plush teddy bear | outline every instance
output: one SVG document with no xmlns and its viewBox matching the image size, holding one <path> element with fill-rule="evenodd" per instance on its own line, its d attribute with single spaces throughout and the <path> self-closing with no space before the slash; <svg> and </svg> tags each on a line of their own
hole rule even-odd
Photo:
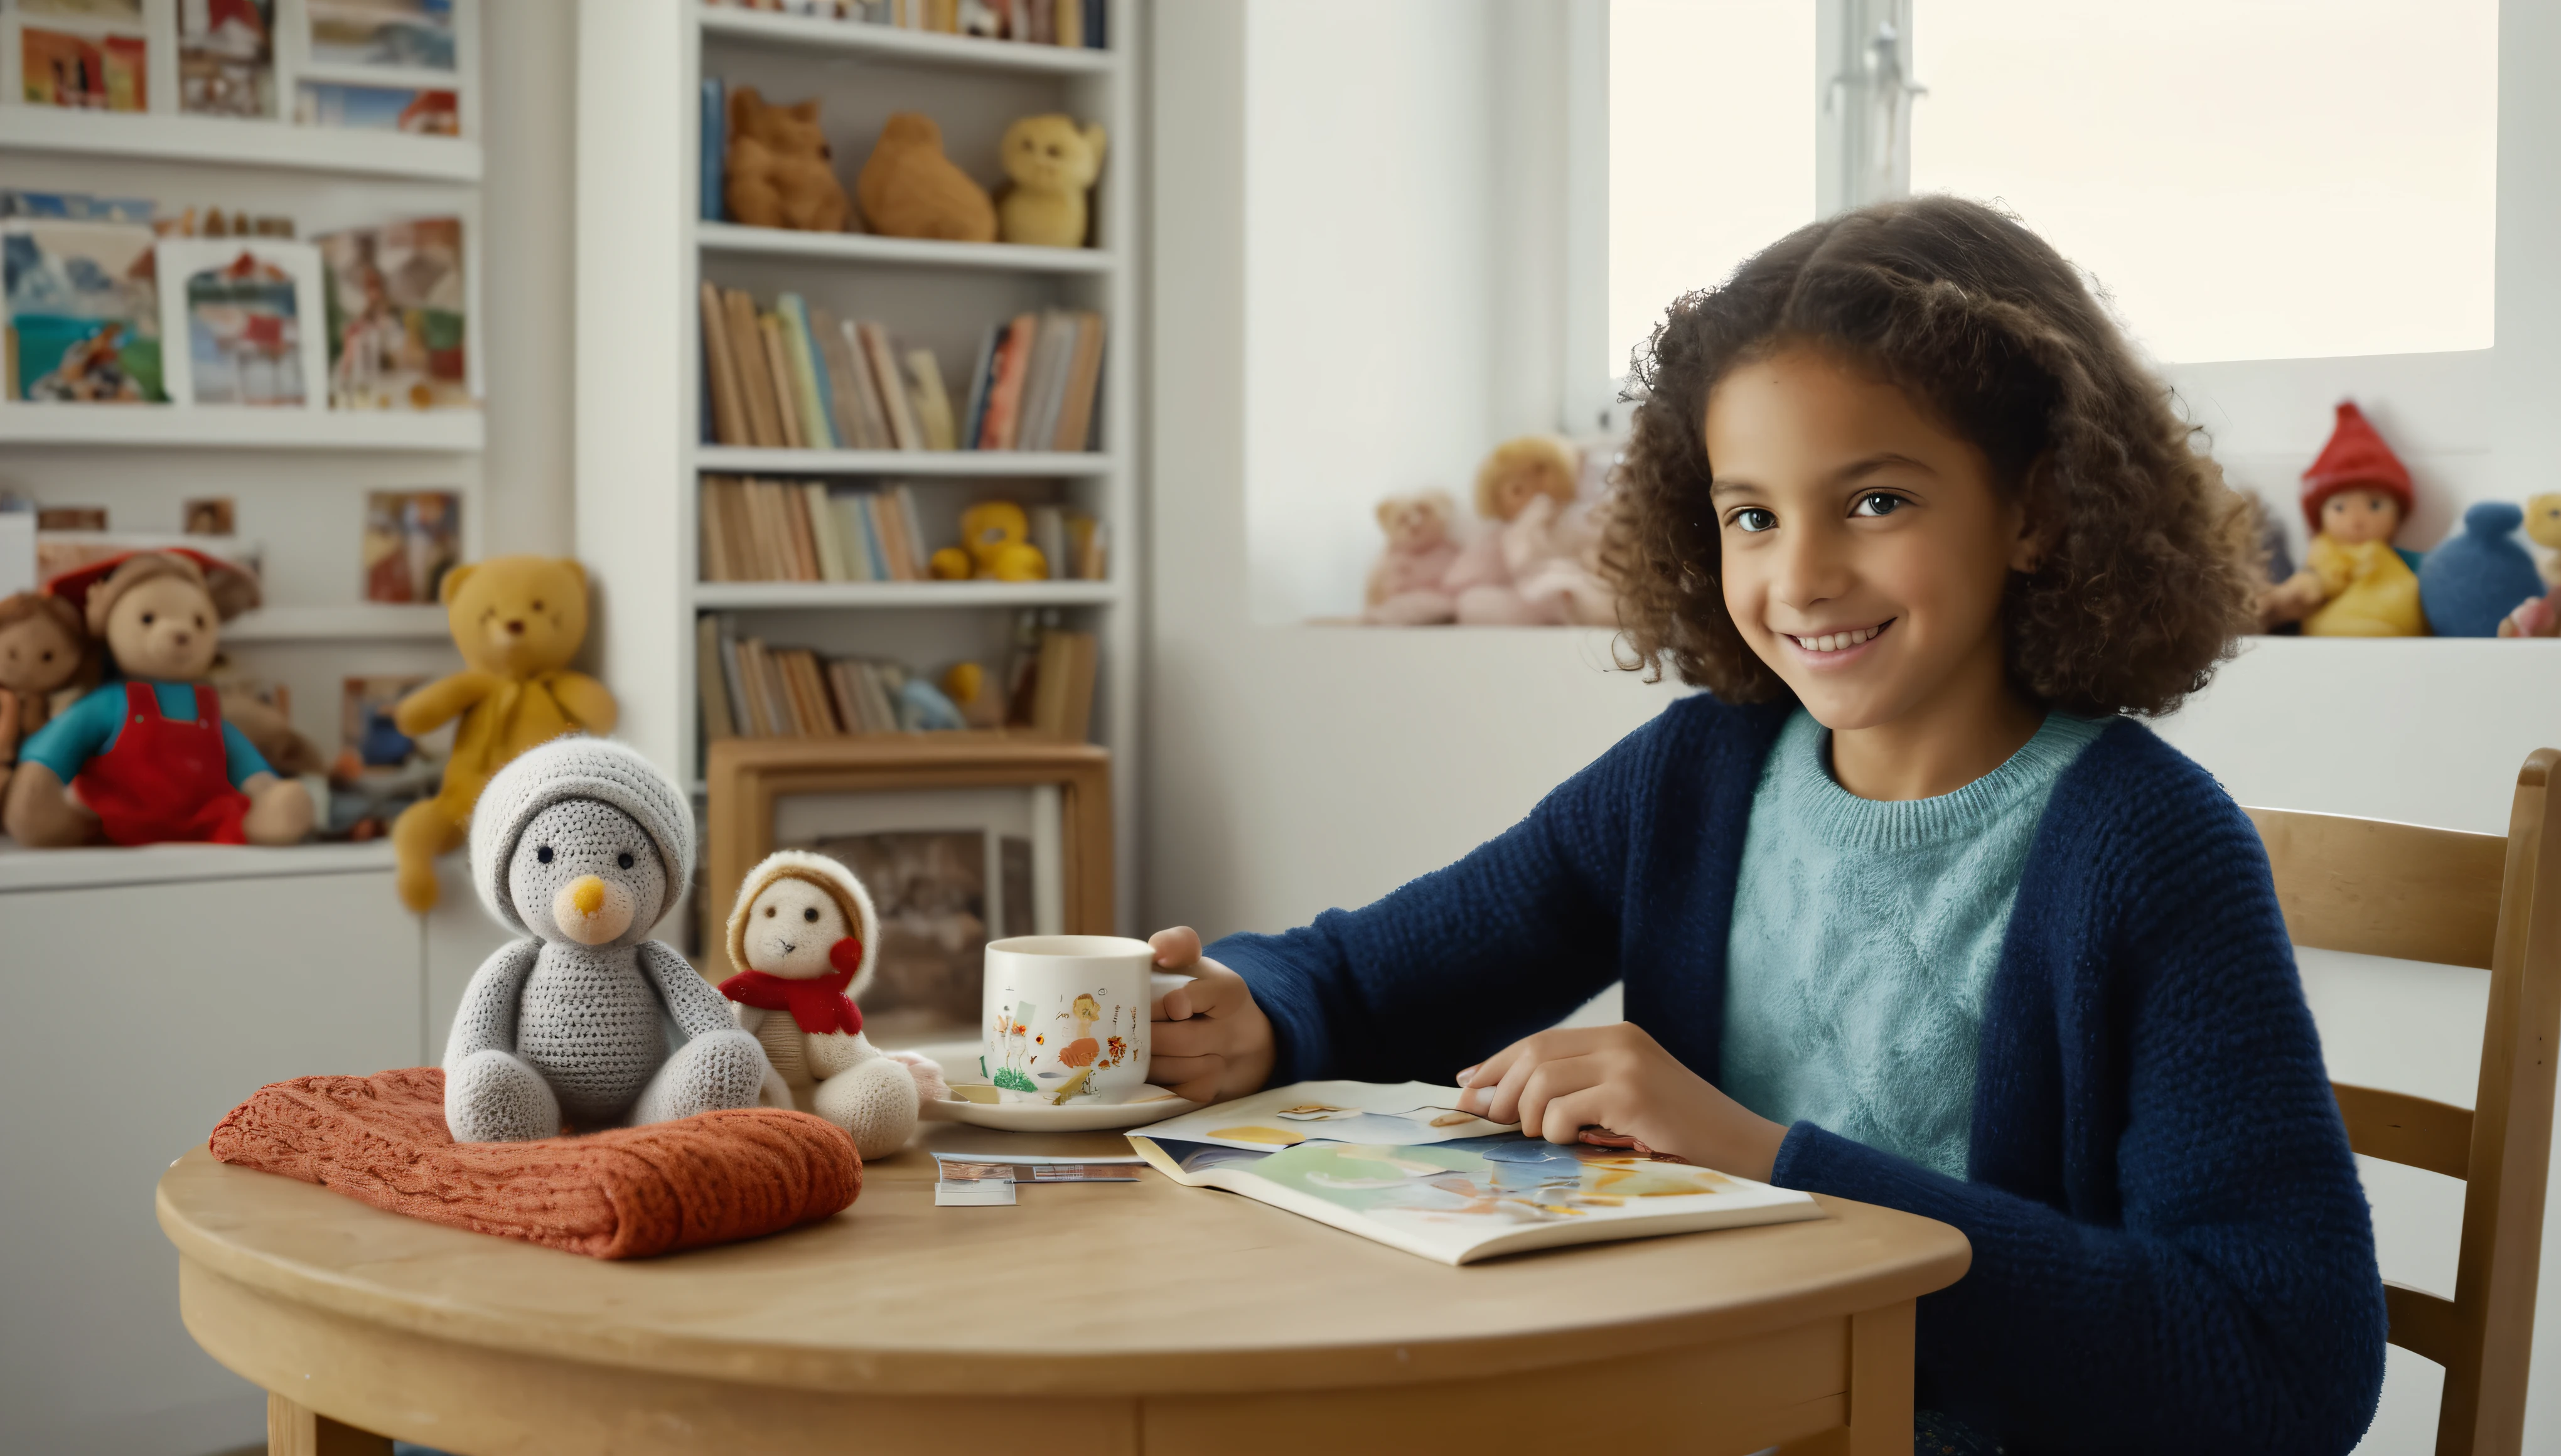
<svg viewBox="0 0 2561 1456">
<path fill-rule="evenodd" d="M 1450 534 L 1456 507 L 1447 492 L 1431 491 L 1422 494 L 1387 498 L 1376 507 L 1376 517 L 1387 544 L 1368 576 L 1362 622 L 1387 625 L 1430 625 L 1453 621 L 1454 603 L 1442 584 L 1461 551 Z"/>
<path fill-rule="evenodd" d="M 8 832 L 24 845 L 63 846 L 105 841 L 125 846 L 169 841 L 274 845 L 298 842 L 310 829 L 313 804 L 300 782 L 279 777 L 240 729 L 222 719 L 217 690 L 204 680 L 217 654 L 223 601 L 256 603 L 255 581 L 227 564 L 184 548 L 113 557 L 55 577 L 46 589 L 81 606 L 89 635 L 104 642 L 118 676 L 81 699 L 21 744 L 19 767 L 9 783 L 5 819 Z M 224 574 L 241 584 L 218 588 L 211 582 Z"/>
<path fill-rule="evenodd" d="M 724 195 L 731 220 L 753 226 L 828 232 L 844 232 L 851 205 L 833 169 L 831 151 L 818 125 L 819 101 L 814 98 L 786 106 L 768 105 L 754 86 L 742 86 L 729 95 Z"/>
<path fill-rule="evenodd" d="M 1532 612 L 1559 617 L 1570 626 L 1620 626 L 1617 597 L 1603 558 L 1615 497 L 1606 494 L 1588 506 L 1555 510 L 1549 497 L 1536 497 L 1505 533 L 1506 563 L 1514 571 L 1514 589 Z M 1545 540 L 1534 543 L 1527 540 L 1528 532 L 1545 524 Z"/>
<path fill-rule="evenodd" d="M 984 243 L 996 238 L 996 214 L 988 193 L 944 155 L 939 127 L 929 117 L 917 112 L 894 112 L 886 120 L 880 138 L 858 174 L 856 191 L 865 224 L 876 234 L 895 237 Z"/>
<path fill-rule="evenodd" d="M 939 1100 L 947 1094 L 938 1064 L 914 1053 L 884 1053 L 868 1043 L 856 1002 L 876 971 L 880 939 L 879 917 L 863 885 L 841 862 L 813 853 L 785 850 L 769 856 L 747 875 L 726 925 L 727 951 L 737 974 L 719 984 L 741 1029 L 757 1037 L 770 1068 L 762 1093 L 766 1105 L 809 1111 L 847 1130 L 865 1160 L 883 1157 L 903 1147 L 916 1127 L 921 1100 Z"/>
<path fill-rule="evenodd" d="M 1045 555 L 1028 541 L 1028 517 L 1020 506 L 1009 501 L 986 501 L 970 507 L 961 514 L 962 546 L 941 548 L 934 553 L 929 564 L 935 577 L 942 579 L 988 579 L 1023 581 L 1047 579 L 1049 570 Z"/>
<path fill-rule="evenodd" d="M 755 1107 L 769 1068 L 755 1038 L 735 1025 L 722 999 L 675 949 L 644 937 L 690 884 L 695 825 L 687 796 L 635 750 L 619 743 L 584 736 L 557 739 L 524 752 L 490 778 L 470 828 L 470 871 L 483 904 L 501 924 L 525 935 L 494 952 L 466 984 L 442 1059 L 445 1121 L 456 1142 L 516 1142 L 604 1127 L 661 1122 L 715 1109 Z"/>
<path fill-rule="evenodd" d="M 1554 625 L 1566 620 L 1561 603 L 1554 599 L 1527 600 L 1516 587 L 1516 576 L 1539 563 L 1572 553 L 1574 542 L 1558 542 L 1555 529 L 1561 513 L 1576 500 L 1581 463 L 1580 453 L 1571 442 L 1556 436 L 1530 434 L 1499 444 L 1479 468 L 1474 489 L 1476 513 L 1488 526 L 1464 548 L 1443 585 L 1454 600 L 1456 621 L 1474 625 Z"/>
<path fill-rule="evenodd" d="M 468 669 L 420 689 L 398 704 L 394 725 L 409 737 L 421 737 L 459 716 L 461 720 L 437 795 L 405 809 L 393 826 L 399 891 L 405 904 L 422 913 L 435 905 L 438 891 L 432 860 L 460 843 L 475 802 L 493 773 L 531 746 L 575 732 L 610 733 L 618 717 L 615 702 L 600 682 L 567 667 L 585 638 L 588 621 L 588 577 L 575 560 L 513 555 L 449 568 L 438 592 L 448 612 L 448 630 Z"/>
<path fill-rule="evenodd" d="M 63 598 L 31 590 L 0 599 L 0 795 L 14 768 L 19 743 L 44 726 L 50 716 L 52 695 L 86 674 L 94 661 L 79 610 Z"/>
<path fill-rule="evenodd" d="M 1051 113 L 1019 118 L 1009 125 L 1000 142 L 1000 161 L 1011 185 L 998 204 L 999 235 L 1005 243 L 1063 247 L 1084 246 L 1089 229 L 1089 191 L 1098 178 L 1106 146 L 1106 131 L 1099 122 L 1080 128 L 1071 116 Z"/>
</svg>

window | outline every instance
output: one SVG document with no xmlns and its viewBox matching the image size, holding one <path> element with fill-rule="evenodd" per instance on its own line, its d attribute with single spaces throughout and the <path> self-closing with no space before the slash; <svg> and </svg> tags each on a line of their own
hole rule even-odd
<svg viewBox="0 0 2561 1456">
<path fill-rule="evenodd" d="M 2057 4 L 2052 0 L 1914 0 L 1913 79 L 1930 89 L 1912 105 L 1911 188 L 2000 200 L 2109 289 L 2125 323 L 2158 359 L 2179 363 L 2482 349 L 2493 341 L 2497 0 L 2145 0 L 2139 5 Z"/>
</svg>

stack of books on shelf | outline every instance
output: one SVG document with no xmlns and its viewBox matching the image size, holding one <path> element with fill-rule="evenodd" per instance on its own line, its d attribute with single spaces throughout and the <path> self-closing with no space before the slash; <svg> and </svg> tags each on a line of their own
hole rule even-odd
<svg viewBox="0 0 2561 1456">
<path fill-rule="evenodd" d="M 704 0 L 712 8 L 734 8 L 880 25 L 925 32 L 1097 50 L 1107 49 L 1107 0 Z"/>
<path fill-rule="evenodd" d="M 932 549 L 921 537 L 912 492 L 906 484 L 870 492 L 832 492 L 821 482 L 706 476 L 701 487 L 701 577 L 708 581 L 908 581 L 929 579 Z"/>
<path fill-rule="evenodd" d="M 1087 450 L 1100 392 L 1104 329 L 1102 316 L 1088 312 L 1026 313 L 991 329 L 981 347 L 964 411 L 955 417 L 939 359 L 929 347 L 902 347 L 879 322 L 837 318 L 793 292 L 778 293 L 771 310 L 761 310 L 748 292 L 704 282 L 700 298 L 710 436 L 719 445 L 821 450 Z"/>
<path fill-rule="evenodd" d="M 1015 633 L 1018 645 L 1000 678 L 963 664 L 976 693 L 967 705 L 898 662 L 852 657 L 828 658 L 809 648 L 772 646 L 754 636 L 737 636 L 732 618 L 708 615 L 698 620 L 700 695 L 706 738 L 782 736 L 837 737 L 882 733 L 1000 728 L 1080 742 L 1088 737 L 1100 648 L 1094 634 L 1042 627 L 1028 614 Z M 946 686 L 961 678 L 957 671 L 945 675 Z"/>
</svg>

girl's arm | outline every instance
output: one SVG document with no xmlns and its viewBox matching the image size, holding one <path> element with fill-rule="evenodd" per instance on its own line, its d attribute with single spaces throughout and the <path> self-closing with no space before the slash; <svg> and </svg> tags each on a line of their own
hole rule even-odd
<svg viewBox="0 0 2561 1456">
<path fill-rule="evenodd" d="M 1518 824 L 1446 869 L 1421 877 L 1358 911 L 1327 910 L 1309 925 L 1279 935 L 1233 934 L 1207 952 L 1242 975 L 1273 1028 L 1276 1057 L 1270 1084 L 1321 1077 L 1442 1080 L 1523 1035 L 1553 1024 L 1616 980 L 1630 802 L 1646 776 L 1661 771 L 1661 718 L 1627 737 L 1545 798 Z"/>
<path fill-rule="evenodd" d="M 2344 1453 L 2365 1430 L 2381 1382 L 2384 1315 L 2369 1218 L 2255 832 L 2227 799 L 2172 838 L 2179 862 L 2105 867 L 2123 878 L 2123 922 L 2091 942 L 2082 966 L 2004 967 L 2012 987 L 2051 976 L 2083 982 L 2068 992 L 2047 983 L 2022 992 L 2047 1007 L 2071 995 L 2119 997 L 2122 1045 L 2043 1047 L 2022 1065 L 1983 1064 L 1979 1073 L 2016 1089 L 2006 1102 L 1978 1101 L 1976 1137 L 1998 1119 L 2004 1140 L 2064 1144 L 2064 1184 L 2029 1196 L 1942 1175 L 1800 1122 L 1787 1135 L 1773 1177 L 1779 1184 L 1894 1207 L 1953 1223 L 1973 1243 L 1972 1270 L 1957 1285 L 1920 1302 L 1921 1397 L 2021 1449 Z M 2122 1088 L 2122 1106 L 2062 1107 L 2035 1092 L 2071 1061 L 2123 1067 L 2124 1077 L 2088 1076 L 2084 1087 Z M 2077 1119 L 2119 1129 L 2113 1148 L 2066 1143 L 2065 1128 Z M 2056 913 L 2022 892 L 2016 917 Z"/>
</svg>

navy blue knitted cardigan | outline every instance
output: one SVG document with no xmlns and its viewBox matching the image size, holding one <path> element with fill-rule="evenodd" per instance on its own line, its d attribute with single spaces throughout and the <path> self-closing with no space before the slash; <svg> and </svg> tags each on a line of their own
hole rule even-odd
<svg viewBox="0 0 2561 1456">
<path fill-rule="evenodd" d="M 1784 1140 L 1775 1182 L 1905 1210 L 1954 1224 L 1972 1242 L 1971 1271 L 1919 1304 L 1917 1397 L 2018 1452 L 2346 1452 L 2368 1427 L 2382 1378 L 2386 1321 L 2369 1217 L 2255 829 L 2209 775 L 2138 724 L 2113 724 L 2059 779 L 2033 842 L 1984 1011 L 1966 1179 L 1954 1179 L 1799 1121 Z M 1443 1079 L 1621 981 L 1626 1016 L 1707 1080 L 1717 1079 L 1731 907 L 1755 785 L 1786 709 L 1728 707 L 1702 695 L 1679 702 L 1548 796 L 1522 822 L 1461 860 L 1356 911 L 1334 910 L 1283 936 L 1231 935 L 1209 952 L 1246 976 L 1277 1033 L 1276 1084 L 1310 1077 Z"/>
</svg>

